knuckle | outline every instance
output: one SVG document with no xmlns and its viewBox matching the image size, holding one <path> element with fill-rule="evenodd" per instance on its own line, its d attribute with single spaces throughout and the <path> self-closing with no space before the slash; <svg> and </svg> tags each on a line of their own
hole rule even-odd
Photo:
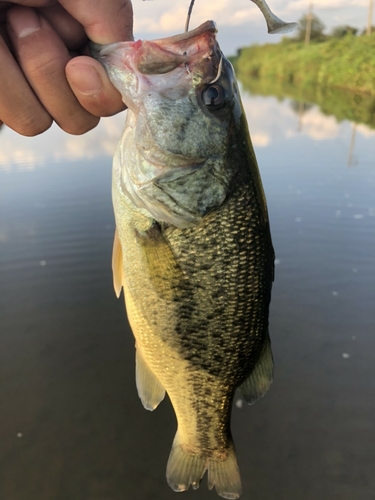
<svg viewBox="0 0 375 500">
<path fill-rule="evenodd" d="M 55 78 L 57 73 L 61 73 L 61 69 L 56 66 L 56 59 L 49 57 L 36 57 L 31 59 L 27 63 L 27 71 L 29 78 L 33 81 L 49 81 Z"/>
</svg>

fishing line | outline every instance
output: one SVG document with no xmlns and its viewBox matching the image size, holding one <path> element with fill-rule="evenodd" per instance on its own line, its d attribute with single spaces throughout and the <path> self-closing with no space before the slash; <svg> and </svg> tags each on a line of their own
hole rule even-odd
<svg viewBox="0 0 375 500">
<path fill-rule="evenodd" d="M 191 0 L 191 2 L 188 10 L 187 17 L 185 25 L 185 32 L 187 32 L 189 28 L 190 19 L 191 17 L 192 11 L 195 1 L 196 0 Z"/>
<path fill-rule="evenodd" d="M 298 24 L 293 22 L 291 23 L 287 23 L 283 21 L 274 14 L 270 9 L 266 1 L 267 0 L 249 0 L 252 2 L 260 9 L 264 16 L 267 24 L 269 34 L 281 34 L 290 32 L 297 28 Z M 185 32 L 187 32 L 189 28 L 189 25 L 193 7 L 196 0 L 191 0 L 188 11 L 185 26 Z"/>
</svg>

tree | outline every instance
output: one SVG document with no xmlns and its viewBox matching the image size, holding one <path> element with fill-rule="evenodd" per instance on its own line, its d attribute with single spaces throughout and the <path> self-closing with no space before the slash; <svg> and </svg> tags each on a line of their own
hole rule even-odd
<svg viewBox="0 0 375 500">
<path fill-rule="evenodd" d="M 347 35 L 351 34 L 352 35 L 356 35 L 358 31 L 358 29 L 354 27 L 347 25 L 342 25 L 344 26 L 339 26 L 335 27 L 332 31 L 332 37 L 337 38 L 342 38 Z"/>
<path fill-rule="evenodd" d="M 326 37 L 323 32 L 325 28 L 325 26 L 319 18 L 315 14 L 311 14 L 312 16 L 311 27 L 310 40 L 317 41 L 323 41 Z M 304 15 L 298 22 L 299 26 L 298 32 L 296 38 L 300 41 L 304 41 L 306 36 L 306 30 L 308 22 L 308 15 Z"/>
</svg>

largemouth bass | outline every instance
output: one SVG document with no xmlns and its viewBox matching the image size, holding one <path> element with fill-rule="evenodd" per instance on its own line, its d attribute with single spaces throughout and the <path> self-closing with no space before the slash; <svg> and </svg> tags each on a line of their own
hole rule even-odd
<svg viewBox="0 0 375 500">
<path fill-rule="evenodd" d="M 237 499 L 241 492 L 241 482 L 230 426 L 231 405 L 237 387 L 250 404 L 266 393 L 272 381 L 273 364 L 268 329 L 268 317 L 274 258 L 265 197 L 233 69 L 218 47 L 215 23 L 209 21 L 190 32 L 158 40 L 116 43 L 100 48 L 95 55 L 103 64 L 112 82 L 121 93 L 128 108 L 125 130 L 114 157 L 113 170 L 113 201 L 116 223 L 113 257 L 114 285 L 118 296 L 123 286 L 128 318 L 136 340 L 136 386 L 145 409 L 154 410 L 168 392 L 177 417 L 178 427 L 167 466 L 167 481 L 175 492 L 197 487 L 207 469 L 209 489 L 215 486 L 218 494 L 227 499 Z"/>
</svg>

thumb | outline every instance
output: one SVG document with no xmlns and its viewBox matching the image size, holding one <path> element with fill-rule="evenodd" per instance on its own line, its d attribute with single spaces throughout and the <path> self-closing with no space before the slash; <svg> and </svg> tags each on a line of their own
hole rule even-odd
<svg viewBox="0 0 375 500">
<path fill-rule="evenodd" d="M 131 0 L 58 0 L 63 8 L 82 25 L 89 39 L 96 43 L 103 44 L 129 40 L 133 40 L 133 14 Z M 102 66 L 92 58 L 81 56 L 72 59 L 66 66 L 66 75 L 71 88 L 81 105 L 94 116 L 107 116 L 117 113 L 125 108 L 120 94 L 111 84 Z"/>
<path fill-rule="evenodd" d="M 88 112 L 97 117 L 110 116 L 126 108 L 120 94 L 112 85 L 109 80 L 104 69 L 99 62 L 90 57 L 80 56 L 72 59 L 67 65 L 65 69 L 67 78 L 70 86 L 76 97 L 80 103 Z"/>
</svg>

